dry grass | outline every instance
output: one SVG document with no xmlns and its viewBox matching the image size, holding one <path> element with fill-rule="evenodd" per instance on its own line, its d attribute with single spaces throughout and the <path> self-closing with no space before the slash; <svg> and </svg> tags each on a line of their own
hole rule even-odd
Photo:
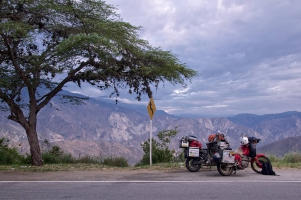
<svg viewBox="0 0 301 200">
<path fill-rule="evenodd" d="M 185 164 L 186 163 L 181 162 L 177 163 L 163 163 L 155 164 L 151 166 L 150 165 L 126 167 L 116 167 L 108 166 L 101 164 L 78 163 L 76 164 L 46 164 L 42 166 L 38 167 L 30 165 L 0 165 L 0 171 L 16 171 L 39 172 L 44 172 L 67 171 L 89 171 L 116 170 L 120 171 L 123 170 L 127 171 L 134 170 L 179 170 L 186 169 Z M 288 163 L 276 161 L 272 159 L 272 164 L 273 168 L 283 169 L 287 169 L 291 168 L 296 169 L 301 169 L 301 163 Z M 202 167 L 205 171 L 208 167 Z"/>
<path fill-rule="evenodd" d="M 101 164 L 94 164 L 79 163 L 75 164 L 46 164 L 42 166 L 36 167 L 38 166 L 26 165 L 0 165 L 0 171 L 18 171 L 39 172 L 43 172 L 64 171 L 90 171 L 111 170 L 139 170 L 143 169 L 152 170 L 166 170 L 181 169 L 184 167 L 183 163 L 163 163 L 157 164 L 150 166 L 149 165 L 132 167 L 116 167 L 108 166 Z"/>
</svg>

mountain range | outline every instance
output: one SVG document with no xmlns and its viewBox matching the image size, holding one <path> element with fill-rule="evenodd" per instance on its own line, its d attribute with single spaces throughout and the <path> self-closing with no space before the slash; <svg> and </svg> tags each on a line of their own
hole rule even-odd
<svg viewBox="0 0 301 200">
<path fill-rule="evenodd" d="M 127 158 L 130 164 L 135 164 L 142 158 L 143 154 L 141 143 L 149 139 L 151 127 L 146 105 L 141 111 L 141 107 L 133 107 L 133 105 L 127 105 L 120 103 L 114 103 L 106 102 L 102 99 L 89 98 L 81 105 L 64 104 L 60 103 L 59 97 L 54 97 L 47 106 L 42 109 L 38 115 L 38 121 L 37 128 L 42 150 L 47 150 L 42 141 L 48 140 L 51 145 L 58 145 L 65 151 L 79 157 L 84 155 L 108 157 L 109 156 L 121 156 Z M 152 121 L 152 131 L 155 139 L 157 133 L 162 130 L 178 128 L 178 136 L 171 141 L 170 148 L 180 152 L 178 145 L 180 138 L 186 135 L 195 135 L 201 142 L 205 146 L 208 136 L 219 131 L 226 135 L 233 149 L 239 147 L 239 139 L 240 135 L 254 136 L 262 140 L 258 145 L 259 149 L 279 155 L 283 154 L 295 149 L 300 150 L 294 146 L 300 147 L 300 139 L 295 139 L 296 144 L 287 145 L 278 145 L 278 150 L 272 150 L 275 145 L 269 146 L 275 142 L 283 144 L 290 138 L 299 138 L 301 135 L 301 112 L 292 111 L 276 114 L 269 114 L 260 116 L 251 114 L 240 114 L 233 117 L 209 118 L 185 118 L 172 115 L 158 109 Z M 0 137 L 6 137 L 11 141 L 10 144 L 15 147 L 22 153 L 29 153 L 29 147 L 26 135 L 24 129 L 18 124 L 7 119 L 8 112 L 0 112 Z"/>
</svg>

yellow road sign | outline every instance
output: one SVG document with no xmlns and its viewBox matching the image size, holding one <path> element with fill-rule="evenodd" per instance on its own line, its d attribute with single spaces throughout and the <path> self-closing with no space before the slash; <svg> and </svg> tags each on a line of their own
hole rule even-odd
<svg viewBox="0 0 301 200">
<path fill-rule="evenodd" d="M 150 119 L 152 119 L 156 111 L 156 108 L 153 98 L 151 98 L 147 106 L 148 114 L 149 112 Z"/>
</svg>

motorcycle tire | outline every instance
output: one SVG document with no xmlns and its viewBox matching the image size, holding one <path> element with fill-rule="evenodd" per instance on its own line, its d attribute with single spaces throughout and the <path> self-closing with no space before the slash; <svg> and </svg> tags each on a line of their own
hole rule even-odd
<svg viewBox="0 0 301 200">
<path fill-rule="evenodd" d="M 259 164 L 255 161 L 253 162 L 251 162 L 251 168 L 257 173 L 261 173 L 262 169 L 262 167 L 258 165 Z M 258 159 L 258 161 L 270 162 L 270 160 L 265 156 L 259 156 Z"/>
<path fill-rule="evenodd" d="M 225 163 L 218 163 L 217 165 L 217 169 L 219 173 L 223 176 L 229 176 L 233 174 L 234 168 L 233 166 L 229 167 L 229 164 Z"/>
<path fill-rule="evenodd" d="M 196 172 L 201 168 L 201 164 L 194 164 L 194 161 L 198 161 L 201 159 L 199 158 L 187 158 L 186 161 L 186 168 L 191 172 Z"/>
</svg>

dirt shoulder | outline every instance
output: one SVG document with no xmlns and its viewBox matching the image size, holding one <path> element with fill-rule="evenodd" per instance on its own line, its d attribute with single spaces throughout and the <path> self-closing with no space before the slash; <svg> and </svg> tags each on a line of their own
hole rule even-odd
<svg viewBox="0 0 301 200">
<path fill-rule="evenodd" d="M 172 169 L 129 169 L 125 170 L 105 169 L 90 171 L 67 171 L 45 172 L 12 171 L 0 171 L 0 181 L 220 181 L 231 180 L 246 181 L 244 180 L 253 181 L 301 181 L 301 169 L 275 169 L 275 171 L 278 176 L 267 176 L 256 173 L 248 168 L 244 170 L 238 171 L 233 175 L 226 177 L 221 176 L 217 171 L 215 167 L 204 169 L 197 172 L 189 172 L 186 168 Z"/>
</svg>

